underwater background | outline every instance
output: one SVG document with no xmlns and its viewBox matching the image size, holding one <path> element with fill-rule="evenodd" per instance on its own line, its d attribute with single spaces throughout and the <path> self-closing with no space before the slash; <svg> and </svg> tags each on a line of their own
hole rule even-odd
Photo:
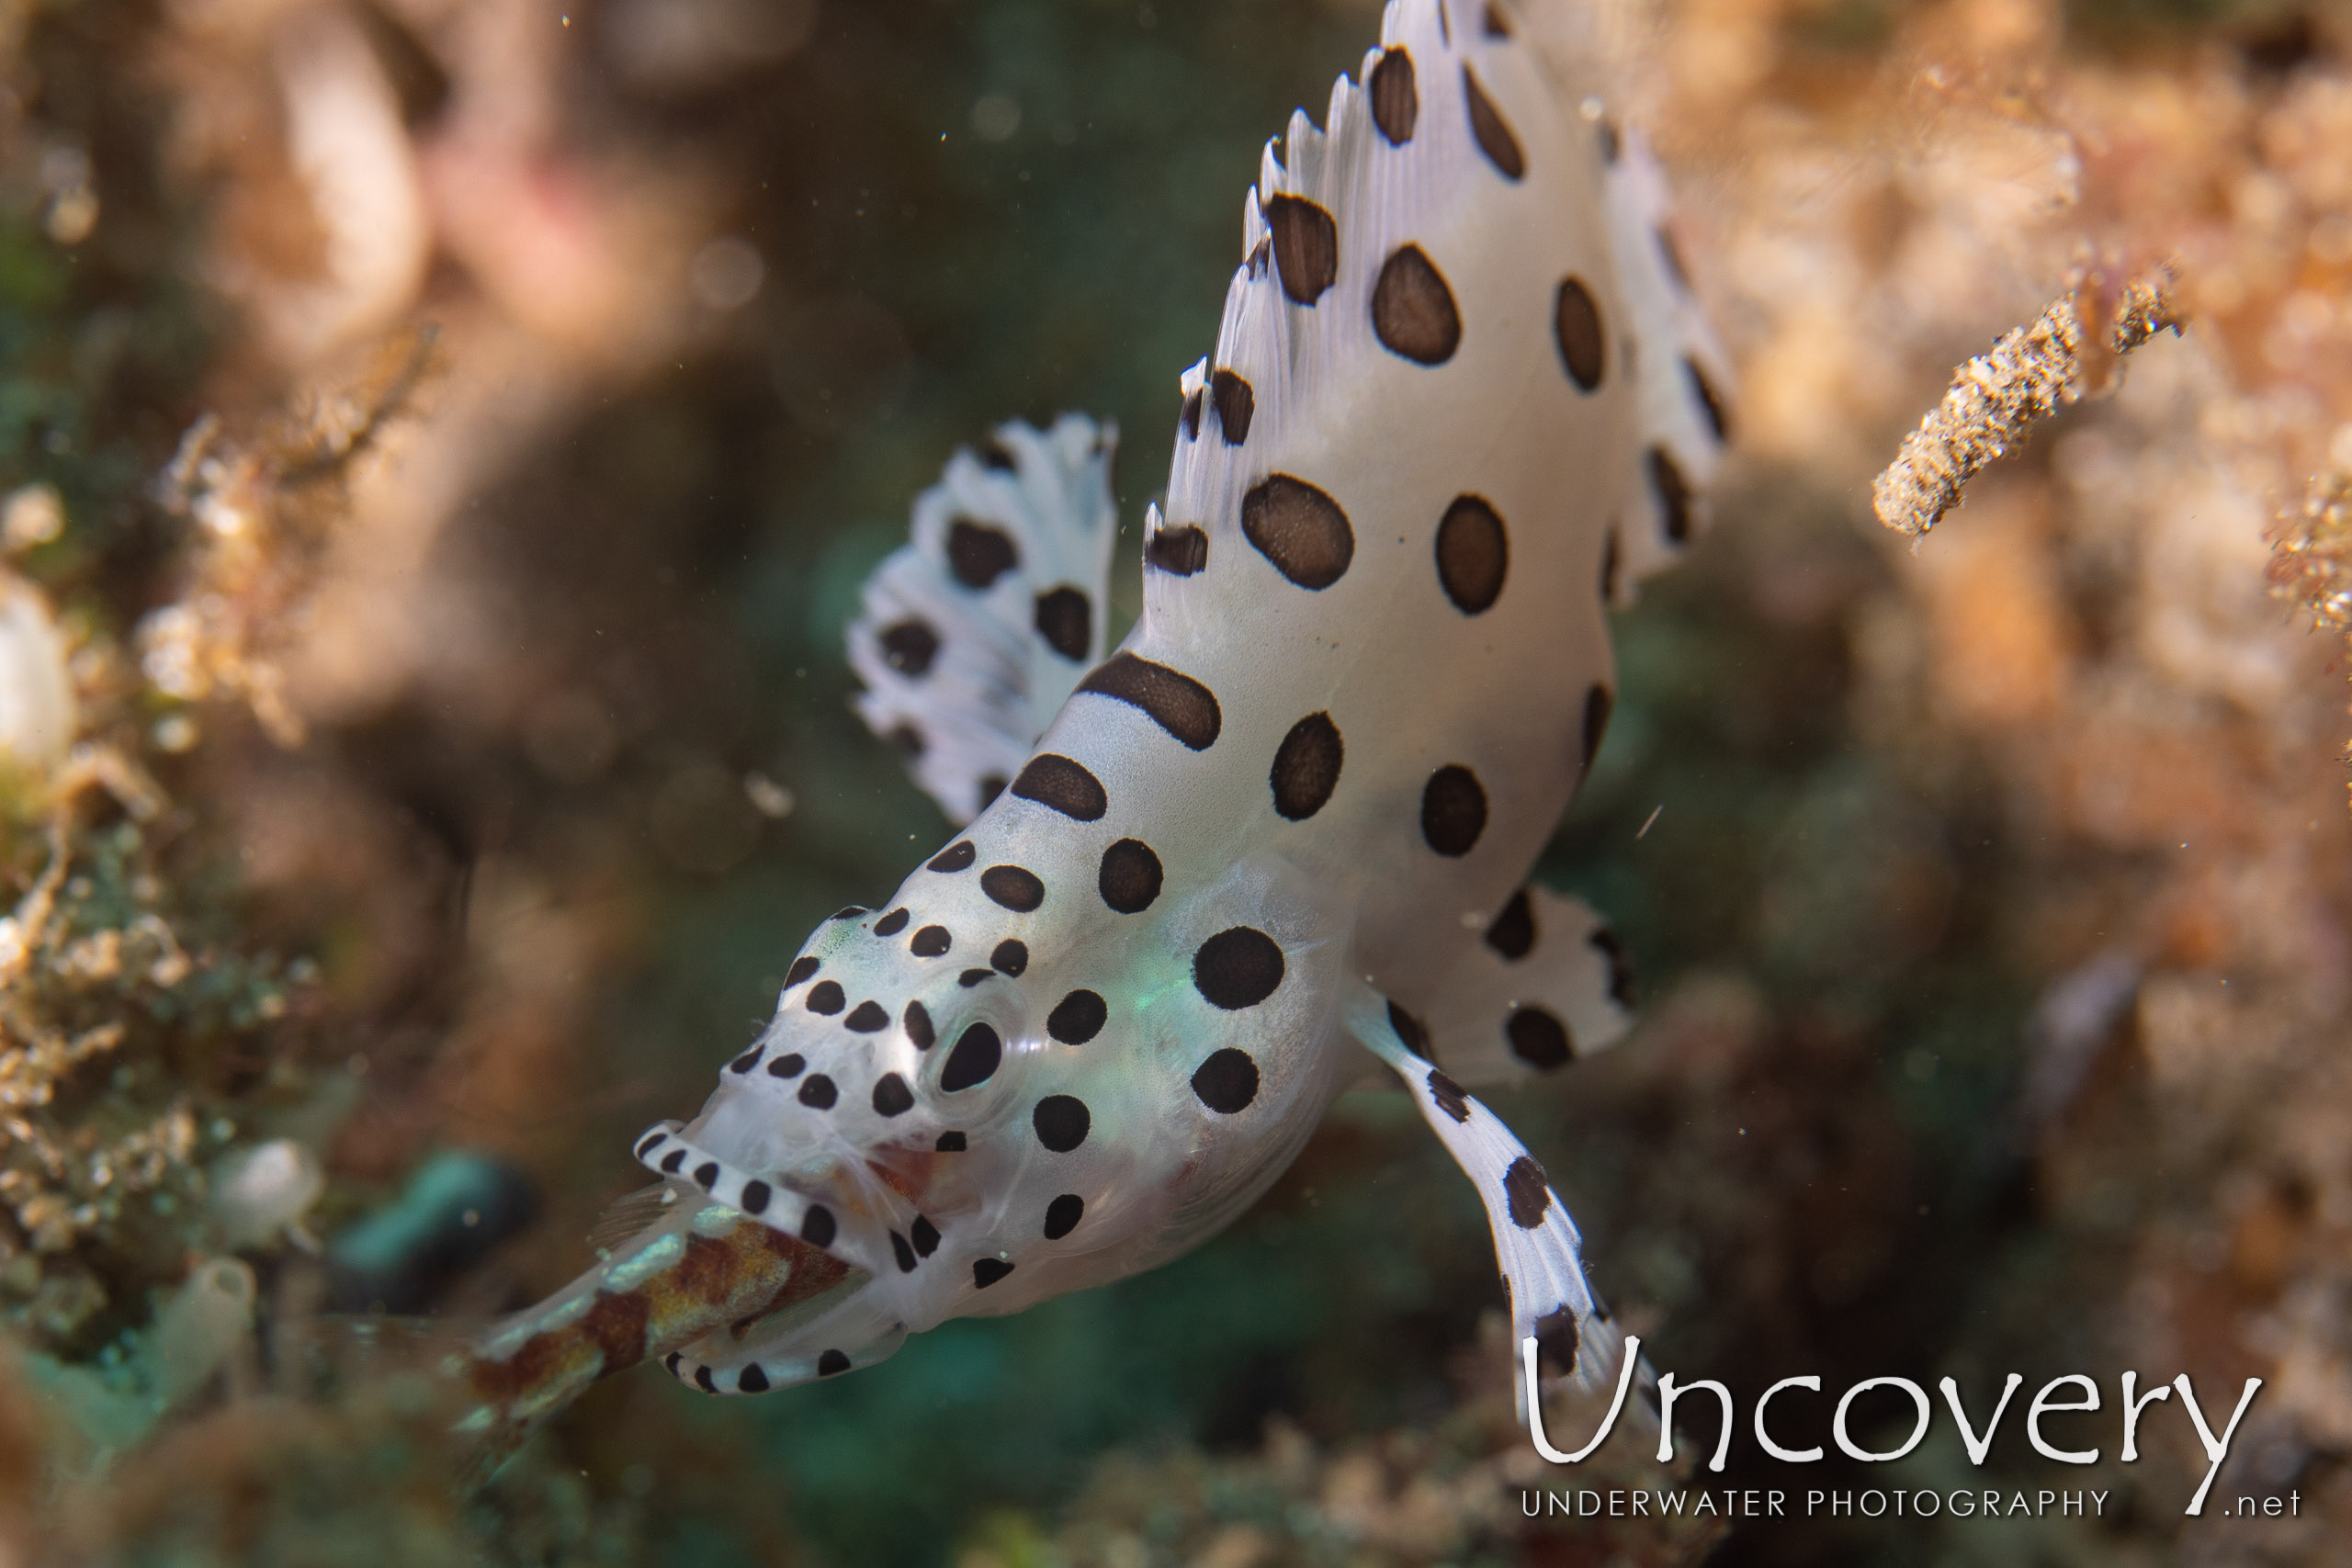
<svg viewBox="0 0 2352 1568">
<path fill-rule="evenodd" d="M 808 929 L 891 887 L 947 826 L 854 715 L 841 631 L 943 460 L 1003 419 L 1083 410 L 1120 425 L 1116 636 L 1137 609 L 1136 533 L 1167 468 L 1180 370 L 1209 348 L 1261 144 L 1374 41 L 1378 7 L 1344 0 L 0 0 L 0 833 L 14 912 L 0 926 L 0 1563 L 1326 1564 L 2327 1562 L 2352 1519 L 2352 1132 L 2343 645 L 2352 430 L 2352 9 L 2265 0 L 1611 0 L 1598 36 L 1679 189 L 1676 239 L 1742 370 L 1733 465 L 1705 544 L 1617 620 L 1621 703 L 1598 766 L 1538 872 L 1610 913 L 1634 958 L 1644 1020 L 1629 1040 L 1546 1085 L 1493 1097 L 1576 1213 L 1596 1282 L 1659 1365 L 1755 1395 L 1781 1377 L 2047 1378 L 2267 1379 L 2215 1496 L 2301 1495 L 2299 1517 L 2181 1517 L 2206 1464 L 2177 1412 L 2149 1417 L 2143 1459 L 2063 1475 L 2006 1435 L 1981 1483 L 2107 1489 L 2101 1518 L 1584 1521 L 1521 1517 L 1521 1488 L 1562 1484 L 1514 1427 L 1490 1242 L 1473 1192 L 1400 1095 L 1351 1097 L 1272 1191 L 1227 1234 L 1170 1267 L 1003 1320 L 952 1322 L 857 1375 L 752 1400 L 709 1401 L 648 1369 L 598 1385 L 471 1498 L 429 1371 L 436 1345 L 576 1275 L 645 1125 L 694 1106 L 761 1023 Z M 1917 551 L 1871 520 L 1869 481 L 1964 359 L 2041 310 L 2083 265 L 2172 263 L 2187 322 L 1990 470 Z M 1945 1424 L 1898 1464 L 1770 1466 L 1741 1433 L 1721 1486 L 1972 1486 L 1980 1479 Z M 1666 1479 L 1621 1438 L 1610 1483 Z"/>
</svg>

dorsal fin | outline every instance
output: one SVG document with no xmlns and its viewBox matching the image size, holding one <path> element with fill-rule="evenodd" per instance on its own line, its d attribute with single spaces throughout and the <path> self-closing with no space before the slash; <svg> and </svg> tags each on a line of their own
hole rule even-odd
<svg viewBox="0 0 2352 1568">
<path fill-rule="evenodd" d="M 1435 407 L 1404 431 L 1350 404 L 1363 370 L 1396 355 L 1428 366 L 1480 353 L 1479 332 L 1520 331 L 1527 342 L 1555 340 L 1576 384 L 1589 394 L 1609 382 L 1634 382 L 1634 416 L 1610 448 L 1619 471 L 1578 499 L 1613 498 L 1605 592 L 1623 603 L 1636 578 L 1676 558 L 1704 524 L 1705 489 L 1716 468 L 1732 378 L 1677 261 L 1663 177 L 1639 136 L 1616 125 L 1600 99 L 1572 100 L 1504 6 L 1393 0 L 1356 80 L 1339 78 L 1319 129 L 1302 109 L 1263 152 L 1259 181 L 1244 201 L 1242 261 L 1230 281 L 1215 355 L 1182 374 L 1181 423 L 1166 505 L 1148 519 L 1145 616 L 1175 615 L 1183 583 L 1242 517 L 1244 493 L 1270 470 L 1347 454 L 1358 468 L 1409 461 L 1475 468 L 1479 434 Z M 1555 295 L 1575 250 L 1601 250 L 1608 260 Z M 1498 235 L 1544 252 L 1506 259 L 1485 253 Z M 1498 378 L 1486 394 L 1502 401 L 1523 396 L 1524 386 Z M 1586 177 L 1598 144 L 1600 178 Z"/>
<path fill-rule="evenodd" d="M 1001 425 L 978 451 L 959 450 L 915 504 L 911 541 L 883 561 L 865 583 L 862 612 L 847 630 L 849 660 L 865 687 L 856 708 L 872 731 L 899 747 L 915 780 L 958 826 L 978 814 L 1014 774 L 1082 674 L 1102 658 L 1106 626 L 1106 584 L 1116 524 L 1110 478 L 1116 427 L 1067 413 L 1044 433 L 1018 421 Z"/>
<path fill-rule="evenodd" d="M 664 1180 L 634 1190 L 611 1202 L 599 1213 L 586 1239 L 592 1250 L 616 1250 L 662 1220 L 677 1202 L 678 1184 Z"/>
<path fill-rule="evenodd" d="M 1626 303 L 1642 431 L 1639 455 L 1645 518 L 1622 533 L 1622 573 L 1611 588 L 1616 604 L 1629 603 L 1634 583 L 1654 571 L 1673 564 L 1708 523 L 1708 497 L 1730 429 L 1733 378 L 1729 363 L 1693 291 L 1673 230 L 1672 207 L 1662 170 L 1637 129 L 1611 122 L 1596 103 L 1589 103 L 1607 158 L 1606 199 L 1619 281 Z"/>
</svg>

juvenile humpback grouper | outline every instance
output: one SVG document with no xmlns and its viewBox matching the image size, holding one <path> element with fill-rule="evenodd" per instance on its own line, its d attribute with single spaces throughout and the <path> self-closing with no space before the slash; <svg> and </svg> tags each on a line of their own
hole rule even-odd
<svg viewBox="0 0 2352 1568">
<path fill-rule="evenodd" d="M 634 1154 L 675 1196 L 667 1219 L 547 1303 L 496 1328 L 466 1359 L 476 1428 L 508 1441 L 592 1377 L 651 1356 L 705 1393 L 755 1393 L 871 1364 L 948 1317 L 1001 1314 L 1156 1266 L 1215 1235 L 1286 1168 L 1341 1089 L 1385 1069 L 1402 1081 L 1487 1204 L 1515 1335 L 1538 1341 L 1547 1374 L 1592 1389 L 1614 1382 L 1623 1340 L 1583 1278 L 1577 1230 L 1538 1162 L 1469 1089 L 1552 1073 L 1624 1032 L 1629 985 L 1615 939 L 1581 902 L 1523 881 L 1602 743 L 1615 688 L 1606 612 L 1693 539 L 1723 441 L 1726 370 L 1668 240 L 1663 181 L 1642 143 L 1499 4 L 1394 0 L 1357 79 L 1337 82 L 1320 129 L 1302 110 L 1264 153 L 1213 355 L 1186 369 L 1167 497 L 1146 515 L 1143 615 L 1107 659 L 1104 585 L 1115 526 L 1109 430 L 1081 417 L 1001 427 L 917 502 L 911 542 L 875 572 L 849 640 L 865 716 L 961 829 L 875 908 L 849 907 L 817 928 L 790 965 L 774 1019 L 695 1115 L 645 1132 Z"/>
</svg>

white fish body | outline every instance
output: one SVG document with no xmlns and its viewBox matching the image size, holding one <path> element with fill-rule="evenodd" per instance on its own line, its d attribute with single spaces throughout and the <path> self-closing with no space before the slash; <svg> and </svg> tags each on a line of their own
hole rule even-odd
<svg viewBox="0 0 2352 1568">
<path fill-rule="evenodd" d="M 1497 12 L 1460 0 L 1394 0 L 1359 84 L 1340 81 L 1320 130 L 1302 112 L 1263 162 L 1214 357 L 1190 369 L 1166 507 L 1148 520 L 1144 616 L 1101 665 L 1109 438 L 1073 416 L 1045 434 L 1007 425 L 985 459 L 961 454 L 918 510 L 915 543 L 877 571 L 852 645 L 869 721 L 910 750 L 920 780 L 967 829 L 876 910 L 843 910 L 802 949 L 770 1026 L 690 1123 L 663 1122 L 638 1144 L 641 1161 L 856 1266 L 831 1295 L 671 1357 L 672 1371 L 711 1392 L 754 1392 L 868 1363 L 946 1317 L 1006 1312 L 1160 1263 L 1220 1229 L 1287 1166 L 1338 1092 L 1377 1059 L 1400 1074 L 1487 1202 L 1518 1335 L 1539 1334 L 1555 1370 L 1589 1384 L 1615 1375 L 1618 1338 L 1582 1278 L 1576 1230 L 1536 1162 L 1461 1085 L 1548 1070 L 1623 1032 L 1623 983 L 1613 943 L 1580 903 L 1521 884 L 1592 760 L 1614 691 L 1605 608 L 1690 536 L 1720 435 L 1721 363 L 1663 248 L 1660 186 L 1639 145 L 1568 98 Z M 1020 767 L 1023 723 L 1079 682 Z"/>
</svg>

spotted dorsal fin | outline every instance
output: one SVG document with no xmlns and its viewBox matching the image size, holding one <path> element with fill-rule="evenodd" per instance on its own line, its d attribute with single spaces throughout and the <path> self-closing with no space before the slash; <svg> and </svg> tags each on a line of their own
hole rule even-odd
<svg viewBox="0 0 2352 1568">
<path fill-rule="evenodd" d="M 1548 1076 L 1623 1037 L 1632 1021 L 1632 979 L 1621 944 L 1602 919 L 1583 901 L 1532 883 L 1514 895 L 1485 931 L 1483 939 L 1459 961 L 1437 994 L 1411 1012 L 1427 1038 L 1423 1050 L 1458 1082 L 1476 1087 L 1513 1083 Z"/>
<path fill-rule="evenodd" d="M 1627 320 L 1628 350 L 1641 423 L 1639 515 L 1620 530 L 1621 566 L 1607 589 L 1613 603 L 1625 604 L 1639 579 L 1674 563 L 1708 522 L 1707 500 L 1730 430 L 1731 367 L 1694 291 L 1674 234 L 1672 206 L 1662 170 L 1637 129 L 1611 123 L 1590 100 L 1606 162 L 1605 201 Z"/>
<path fill-rule="evenodd" d="M 680 1199 L 680 1185 L 669 1179 L 639 1188 L 614 1201 L 599 1213 L 586 1239 L 591 1249 L 616 1251 L 667 1217 Z"/>
<path fill-rule="evenodd" d="M 1116 525 L 1111 479 L 1116 428 L 1069 413 L 1043 433 L 1019 421 L 1001 425 L 979 449 L 956 451 L 938 482 L 916 500 L 911 541 L 884 560 L 864 584 L 862 611 L 847 630 L 849 658 L 865 688 L 856 708 L 870 728 L 901 750 L 914 779 L 958 826 L 977 815 L 1012 777 L 1080 678 L 1102 657 L 1106 624 L 1106 583 Z"/>
<path fill-rule="evenodd" d="M 1630 383 L 1632 412 L 1605 441 L 1613 475 L 1587 475 L 1555 504 L 1608 508 L 1598 570 L 1605 598 L 1623 604 L 1639 577 L 1672 562 L 1701 530 L 1727 420 L 1730 371 L 1681 269 L 1663 175 L 1645 144 L 1600 97 L 1571 98 L 1504 8 L 1466 0 L 1395 0 L 1356 79 L 1337 81 L 1320 128 L 1301 109 L 1264 152 L 1259 181 L 1244 203 L 1243 262 L 1231 279 L 1215 354 L 1182 374 L 1181 423 L 1167 502 L 1147 522 L 1146 615 L 1185 617 L 1186 579 L 1202 570 L 1235 522 L 1261 552 L 1276 533 L 1302 551 L 1314 538 L 1304 508 L 1263 492 L 1269 471 L 1351 469 L 1368 476 L 1453 466 L 1469 472 L 1521 434 L 1502 409 L 1555 396 L 1537 378 L 1565 372 L 1588 412 Z M 1415 406 L 1404 428 L 1367 389 L 1366 374 L 1393 362 L 1462 367 L 1476 378 L 1477 392 Z M 1347 568 L 1295 556 L 1297 585 L 1318 588 Z M 1543 367 L 1510 345 L 1541 343 L 1559 362 Z"/>
</svg>

